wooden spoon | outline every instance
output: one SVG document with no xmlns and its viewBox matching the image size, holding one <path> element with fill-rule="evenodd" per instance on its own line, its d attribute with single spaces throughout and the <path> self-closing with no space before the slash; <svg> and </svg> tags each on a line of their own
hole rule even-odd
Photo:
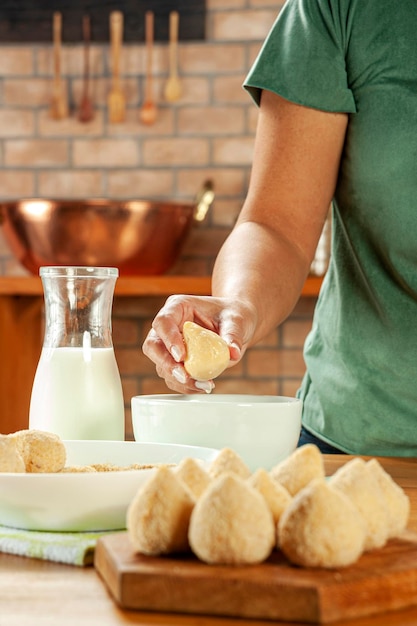
<svg viewBox="0 0 417 626">
<path fill-rule="evenodd" d="M 177 101 L 182 96 L 182 87 L 178 75 L 178 39 L 179 17 L 179 13 L 173 10 L 170 14 L 169 41 L 169 52 L 170 74 L 164 90 L 165 99 L 169 102 Z"/>
<path fill-rule="evenodd" d="M 54 12 L 53 17 L 53 32 L 54 54 L 54 72 L 53 89 L 50 110 L 50 114 L 53 119 L 62 119 L 68 116 L 68 106 L 65 85 L 61 77 L 61 48 L 62 26 L 62 14 L 59 12 Z"/>
<path fill-rule="evenodd" d="M 84 76 L 83 93 L 80 105 L 78 116 L 80 122 L 86 123 L 92 120 L 94 116 L 94 110 L 92 101 L 89 95 L 89 55 L 90 33 L 91 33 L 90 26 L 90 19 L 89 15 L 84 15 L 82 24 L 83 28 L 84 50 Z"/>
<path fill-rule="evenodd" d="M 157 111 L 153 96 L 152 65 L 152 59 L 154 35 L 154 15 L 152 11 L 147 11 L 145 17 L 145 28 L 147 60 L 145 83 L 145 98 L 139 114 L 140 120 L 145 124 L 152 125 L 156 119 Z"/>
<path fill-rule="evenodd" d="M 125 97 L 120 85 L 120 70 L 119 70 L 121 46 L 123 35 L 123 14 L 119 11 L 113 11 L 110 15 L 110 28 L 111 50 L 112 76 L 112 82 L 111 89 L 108 95 L 108 101 L 109 119 L 110 123 L 120 123 L 124 121 L 126 108 Z"/>
</svg>

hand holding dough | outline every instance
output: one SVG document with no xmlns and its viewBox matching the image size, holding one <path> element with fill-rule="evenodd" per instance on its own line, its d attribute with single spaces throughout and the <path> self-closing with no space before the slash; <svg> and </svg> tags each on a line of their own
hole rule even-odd
<svg viewBox="0 0 417 626">
<path fill-rule="evenodd" d="M 185 369 L 190 376 L 196 380 L 201 381 L 207 381 L 215 378 L 221 374 L 229 364 L 230 356 L 229 348 L 227 344 L 217 333 L 202 327 L 192 321 L 186 321 L 183 326 L 183 337 L 187 353 L 184 362 Z"/>
</svg>

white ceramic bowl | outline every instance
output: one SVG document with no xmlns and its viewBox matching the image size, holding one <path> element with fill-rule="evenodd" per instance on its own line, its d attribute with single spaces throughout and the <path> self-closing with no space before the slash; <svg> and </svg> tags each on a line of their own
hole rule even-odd
<svg viewBox="0 0 417 626">
<path fill-rule="evenodd" d="M 126 524 L 126 514 L 127 508 L 140 486 L 150 477 L 155 470 L 147 469 L 120 471 L 88 473 L 0 473 L 0 524 L 17 528 L 42 531 L 91 531 L 124 529 Z M 67 456 L 67 465 L 86 465 L 94 463 L 109 463 L 120 466 L 126 466 L 132 463 L 150 464 L 171 463 L 178 464 L 183 458 L 192 457 L 204 463 L 210 463 L 218 455 L 217 450 L 167 444 L 145 444 L 129 441 L 65 441 Z"/>
<path fill-rule="evenodd" d="M 296 447 L 300 435 L 301 421 L 302 401 L 293 397 L 227 394 L 196 395 L 161 394 L 136 396 L 131 399 L 133 428 L 136 441 L 183 444 L 221 449 L 225 447 L 231 448 L 240 455 L 253 472 L 261 466 L 268 470 L 289 455 Z"/>
</svg>

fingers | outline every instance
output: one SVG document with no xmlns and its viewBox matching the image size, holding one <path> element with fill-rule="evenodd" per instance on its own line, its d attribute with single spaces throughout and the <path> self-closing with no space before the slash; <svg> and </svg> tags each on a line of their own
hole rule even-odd
<svg viewBox="0 0 417 626">
<path fill-rule="evenodd" d="M 219 318 L 219 333 L 229 346 L 231 363 L 232 366 L 241 359 L 246 351 L 252 340 L 256 329 L 257 319 L 256 310 L 245 303 L 236 301 L 231 305 L 222 309 Z"/>
<path fill-rule="evenodd" d="M 174 295 L 169 297 L 164 305 L 154 319 L 152 325 L 153 329 L 162 341 L 174 360 L 179 363 L 184 361 L 186 353 L 182 335 L 182 329 L 185 321 L 195 321 L 198 323 L 202 315 L 204 319 L 203 325 L 209 328 L 213 328 L 213 317 L 214 311 L 213 302 L 214 298 L 180 295 Z"/>
<path fill-rule="evenodd" d="M 184 308 L 181 302 L 173 302 L 173 298 L 169 298 L 164 306 L 159 312 L 153 321 L 152 330 L 160 340 L 175 362 L 180 363 L 185 359 L 185 349 L 182 337 L 181 329 L 185 320 Z"/>
<path fill-rule="evenodd" d="M 168 298 L 165 304 L 156 316 L 142 347 L 144 353 L 155 365 L 158 376 L 163 379 L 169 388 L 180 393 L 210 393 L 214 387 L 213 381 L 196 381 L 189 376 L 182 365 L 186 357 L 186 350 L 183 339 L 182 330 L 185 321 L 193 321 L 209 329 L 219 333 L 229 346 L 230 352 L 230 366 L 235 364 L 241 359 L 252 339 L 256 325 L 256 313 L 247 303 L 222 298 L 176 295 Z"/>
</svg>

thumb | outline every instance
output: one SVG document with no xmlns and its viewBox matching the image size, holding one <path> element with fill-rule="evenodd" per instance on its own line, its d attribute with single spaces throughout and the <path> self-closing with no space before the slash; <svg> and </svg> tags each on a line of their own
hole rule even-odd
<svg viewBox="0 0 417 626">
<path fill-rule="evenodd" d="M 232 343 L 228 343 L 230 352 L 230 356 L 231 360 L 236 362 L 240 360 L 242 358 L 243 354 L 242 349 L 234 342 L 230 342 Z"/>
<path fill-rule="evenodd" d="M 256 317 L 253 311 L 249 307 L 243 308 L 233 307 L 223 309 L 220 319 L 219 328 L 219 335 L 225 340 L 229 347 L 231 360 L 235 362 L 239 361 L 243 356 L 252 339 L 256 325 Z"/>
<path fill-rule="evenodd" d="M 226 342 L 229 348 L 230 354 L 230 360 L 236 362 L 240 360 L 243 355 L 241 347 L 234 341 L 232 337 L 228 336 L 222 338 L 226 341 Z"/>
<path fill-rule="evenodd" d="M 242 343 L 241 333 L 235 324 L 233 324 L 230 320 L 223 324 L 220 329 L 220 334 L 222 338 L 227 344 L 229 348 L 231 361 L 237 362 L 241 359 L 245 351 L 245 348 Z"/>
</svg>

